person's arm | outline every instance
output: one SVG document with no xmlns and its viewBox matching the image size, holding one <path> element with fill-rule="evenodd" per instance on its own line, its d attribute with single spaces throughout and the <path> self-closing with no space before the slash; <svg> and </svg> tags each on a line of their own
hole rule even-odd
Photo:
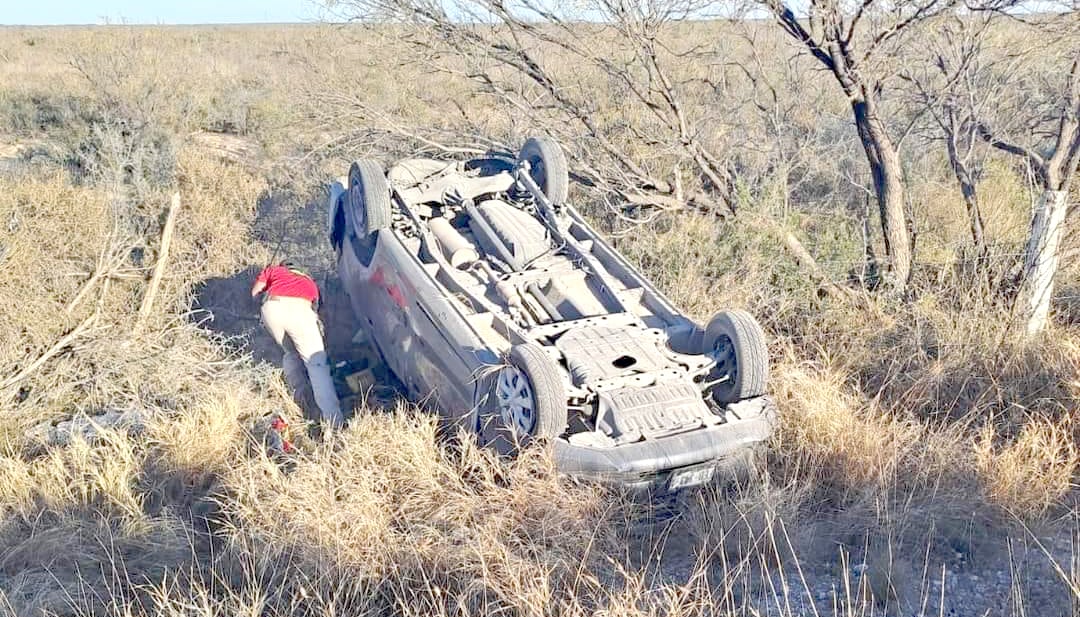
<svg viewBox="0 0 1080 617">
<path fill-rule="evenodd" d="M 266 288 L 269 276 L 269 268 L 264 268 L 257 277 L 251 289 L 251 296 L 254 298 Z"/>
</svg>

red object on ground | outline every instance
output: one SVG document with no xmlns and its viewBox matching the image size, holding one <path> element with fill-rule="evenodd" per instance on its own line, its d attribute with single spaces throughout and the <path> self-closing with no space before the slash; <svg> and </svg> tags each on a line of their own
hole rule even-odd
<svg viewBox="0 0 1080 617">
<path fill-rule="evenodd" d="M 265 283 L 264 291 L 270 296 L 298 297 L 314 302 L 319 298 L 318 288 L 314 280 L 307 276 L 294 271 L 284 266 L 277 265 L 268 267 L 262 270 L 256 279 L 256 283 Z"/>
<path fill-rule="evenodd" d="M 280 416 L 275 416 L 270 424 L 270 429 L 280 434 L 281 440 L 281 449 L 283 453 L 290 454 L 294 452 L 295 448 L 291 442 L 286 436 L 286 431 L 288 430 L 289 424 L 285 419 Z"/>
</svg>

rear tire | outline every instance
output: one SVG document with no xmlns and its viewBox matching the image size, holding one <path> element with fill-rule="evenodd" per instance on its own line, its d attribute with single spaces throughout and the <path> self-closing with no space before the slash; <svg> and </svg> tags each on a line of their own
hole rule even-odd
<svg viewBox="0 0 1080 617">
<path fill-rule="evenodd" d="M 535 438 L 550 439 L 556 438 L 567 429 L 567 404 L 564 384 L 556 365 L 540 346 L 533 344 L 519 344 L 511 348 L 508 365 L 502 368 L 496 378 L 496 399 L 501 424 L 523 443 Z"/>
<path fill-rule="evenodd" d="M 366 238 L 379 230 L 389 227 L 391 220 L 391 202 L 389 185 L 382 165 L 373 160 L 357 160 L 349 168 L 347 202 L 357 237 Z"/>
<path fill-rule="evenodd" d="M 527 161 L 530 165 L 529 174 L 552 204 L 558 206 L 565 204 L 568 198 L 569 184 L 568 167 L 563 150 L 557 141 L 549 137 L 534 137 L 527 140 L 521 149 L 518 158 L 519 162 Z"/>
<path fill-rule="evenodd" d="M 727 374 L 728 379 L 712 387 L 713 398 L 720 403 L 731 403 L 765 394 L 769 371 L 767 346 L 762 328 L 751 314 L 742 310 L 731 310 L 718 313 L 712 318 L 705 330 L 702 352 L 718 361 L 709 379 L 718 379 Z"/>
</svg>

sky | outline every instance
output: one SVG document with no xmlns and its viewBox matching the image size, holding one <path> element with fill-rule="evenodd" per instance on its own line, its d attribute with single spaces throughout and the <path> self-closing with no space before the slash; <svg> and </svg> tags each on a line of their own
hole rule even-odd
<svg viewBox="0 0 1080 617">
<path fill-rule="evenodd" d="M 146 24 L 252 23 L 271 22 L 303 22 L 317 20 L 321 13 L 316 0 L 0 0 L 0 25 L 51 25 L 115 23 Z"/>
</svg>

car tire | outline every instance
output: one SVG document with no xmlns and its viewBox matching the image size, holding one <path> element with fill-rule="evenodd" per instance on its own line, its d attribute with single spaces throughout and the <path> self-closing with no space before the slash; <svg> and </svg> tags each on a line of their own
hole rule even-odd
<svg viewBox="0 0 1080 617">
<path fill-rule="evenodd" d="M 496 377 L 495 391 L 500 423 L 518 440 L 524 442 L 533 439 L 553 439 L 562 434 L 567 427 L 567 404 L 564 384 L 556 365 L 540 346 L 533 344 L 519 344 L 511 348 L 507 364 L 501 369 Z M 528 397 L 531 407 L 512 405 L 514 398 L 522 395 Z"/>
<path fill-rule="evenodd" d="M 568 167 L 564 152 L 557 141 L 549 137 L 534 137 L 527 140 L 519 152 L 518 162 L 529 162 L 529 174 L 552 204 L 557 206 L 565 204 L 568 198 L 569 184 Z"/>
<path fill-rule="evenodd" d="M 357 160 L 351 165 L 348 176 L 348 187 L 347 200 L 357 237 L 365 238 L 382 229 L 389 227 L 391 220 L 391 204 L 389 184 L 382 165 L 376 161 L 368 160 Z"/>
<path fill-rule="evenodd" d="M 714 357 L 717 361 L 717 367 L 713 369 L 710 379 L 718 379 L 727 373 L 728 379 L 713 386 L 712 395 L 718 403 L 731 403 L 765 394 L 769 370 L 767 346 L 762 328 L 751 314 L 742 310 L 731 310 L 718 313 L 709 321 L 704 333 L 702 353 Z"/>
</svg>

